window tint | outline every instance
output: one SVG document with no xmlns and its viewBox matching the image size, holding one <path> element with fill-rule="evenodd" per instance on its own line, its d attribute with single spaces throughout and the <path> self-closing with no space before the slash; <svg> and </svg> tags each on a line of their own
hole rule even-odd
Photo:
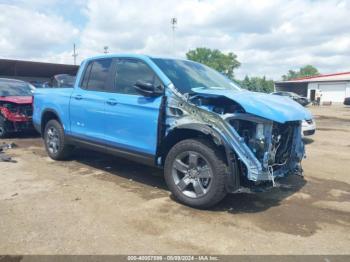
<svg viewBox="0 0 350 262">
<path fill-rule="evenodd" d="M 112 59 L 100 59 L 90 62 L 90 63 L 86 69 L 82 84 L 82 88 L 84 88 L 90 90 L 103 91 L 107 91 L 106 88 L 106 84 L 108 76 L 109 71 L 112 64 Z"/>
<path fill-rule="evenodd" d="M 83 80 L 81 84 L 81 87 L 85 89 L 87 88 L 87 85 L 89 78 L 92 65 L 92 62 L 90 62 L 86 68 L 85 72 L 84 73 Z"/>
<path fill-rule="evenodd" d="M 151 83 L 158 87 L 162 84 L 161 83 L 153 71 L 144 63 L 140 61 L 136 60 L 118 60 L 117 65 L 115 79 L 115 92 L 119 93 L 130 94 L 138 94 L 134 86 L 137 81 L 141 81 Z"/>
</svg>

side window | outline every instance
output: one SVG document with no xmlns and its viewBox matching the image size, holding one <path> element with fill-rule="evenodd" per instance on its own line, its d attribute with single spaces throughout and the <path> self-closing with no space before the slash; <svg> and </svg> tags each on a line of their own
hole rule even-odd
<svg viewBox="0 0 350 262">
<path fill-rule="evenodd" d="M 86 69 L 83 80 L 81 86 L 83 88 L 88 90 L 101 91 L 107 91 L 106 84 L 108 76 L 112 63 L 112 59 L 98 59 L 100 60 L 95 60 L 90 62 Z"/>
<path fill-rule="evenodd" d="M 156 86 L 160 86 L 161 82 L 155 74 L 144 62 L 136 60 L 127 59 L 123 60 L 122 59 L 117 61 L 116 65 L 115 86 L 114 92 L 118 93 L 129 94 L 135 95 L 138 94 L 134 86 L 137 81 L 141 81 L 151 83 Z"/>
<path fill-rule="evenodd" d="M 87 66 L 84 73 L 83 79 L 80 86 L 82 87 L 80 88 L 87 89 L 87 85 L 89 78 L 92 65 L 92 62 L 90 62 Z"/>
</svg>

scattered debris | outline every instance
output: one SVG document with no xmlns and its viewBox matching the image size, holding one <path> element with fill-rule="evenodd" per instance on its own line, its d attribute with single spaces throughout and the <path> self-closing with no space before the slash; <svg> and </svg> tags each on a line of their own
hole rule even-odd
<svg viewBox="0 0 350 262">
<path fill-rule="evenodd" d="M 18 146 L 14 143 L 4 143 L 0 145 L 0 162 L 9 162 L 14 163 L 18 162 L 14 160 L 9 156 L 7 154 L 6 156 L 4 151 L 8 149 L 11 149 L 16 147 Z"/>
<path fill-rule="evenodd" d="M 3 154 L 5 153 L 1 152 L 0 152 L 0 162 L 10 162 L 14 163 L 18 162 L 14 160 L 9 156 Z"/>
<path fill-rule="evenodd" d="M 10 196 L 13 197 L 14 197 L 18 195 L 18 193 L 15 193 Z"/>
<path fill-rule="evenodd" d="M 2 151 L 8 149 L 16 148 L 18 146 L 14 143 L 2 143 L 4 144 L 0 145 L 0 151 Z"/>
</svg>

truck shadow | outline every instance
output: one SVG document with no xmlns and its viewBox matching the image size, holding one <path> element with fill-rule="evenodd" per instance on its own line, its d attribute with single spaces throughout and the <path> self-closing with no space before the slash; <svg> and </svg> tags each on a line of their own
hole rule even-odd
<svg viewBox="0 0 350 262">
<path fill-rule="evenodd" d="M 39 138 L 40 136 L 40 134 L 34 130 L 28 130 L 30 131 L 26 131 L 14 133 L 10 133 L 6 139 L 26 139 Z"/>
<path fill-rule="evenodd" d="M 138 190 L 133 191 L 137 193 L 140 192 L 141 196 L 148 199 L 162 197 L 165 195 L 160 192 L 159 196 L 152 194 L 152 198 L 142 190 L 148 187 L 156 188 L 164 193 L 169 191 L 165 183 L 163 176 L 163 170 L 147 166 L 128 160 L 105 154 L 98 153 L 83 149 L 77 149 L 73 158 L 76 161 L 99 170 L 102 170 L 107 173 L 100 179 L 111 181 L 118 184 L 122 183 L 126 186 L 120 178 L 131 180 L 138 183 Z M 272 188 L 265 192 L 257 193 L 250 193 L 228 194 L 226 198 L 211 210 L 214 211 L 227 211 L 233 213 L 248 213 L 261 212 L 272 207 L 277 206 L 286 198 L 301 190 L 307 182 L 303 177 L 297 176 L 289 177 L 278 180 L 279 186 L 275 188 Z M 171 195 L 170 197 L 175 201 L 177 200 Z"/>
<path fill-rule="evenodd" d="M 279 186 L 264 192 L 254 193 L 242 193 L 228 194 L 224 200 L 209 210 L 200 210 L 179 205 L 173 205 L 166 201 L 154 206 L 156 212 L 164 212 L 168 215 L 181 213 L 187 216 L 196 216 L 207 219 L 209 223 L 218 219 L 228 226 L 236 227 L 243 221 L 268 232 L 274 231 L 301 236 L 311 236 L 321 229 L 323 223 L 344 227 L 350 227 L 348 221 L 349 211 L 342 209 L 342 205 L 348 201 L 350 196 L 349 185 L 343 182 L 316 178 L 312 177 L 289 176 L 278 180 Z M 147 201 L 169 197 L 169 191 L 165 183 L 162 170 L 150 167 L 120 158 L 86 150 L 78 150 L 73 159 L 80 163 L 102 171 L 103 175 L 97 175 L 96 178 L 115 183 Z M 228 218 L 227 214 L 232 215 L 234 219 Z M 171 199 L 175 201 L 174 197 L 170 195 Z"/>
<path fill-rule="evenodd" d="M 213 209 L 216 211 L 227 211 L 234 214 L 243 213 L 254 213 L 263 211 L 272 207 L 279 206 L 282 201 L 287 198 L 300 191 L 307 183 L 304 177 L 293 175 L 288 177 L 279 179 L 276 187 L 269 186 L 262 188 L 260 192 L 238 193 L 230 194 Z"/>
<path fill-rule="evenodd" d="M 163 177 L 163 171 L 164 170 L 144 165 L 127 159 L 116 157 L 112 155 L 92 151 L 85 149 L 76 149 L 73 158 L 76 161 L 99 170 L 102 170 L 107 173 L 113 175 L 113 176 L 104 177 L 103 179 L 118 182 L 118 178 L 122 178 L 134 181 L 144 185 L 152 187 L 156 187 L 163 190 L 168 190 Z"/>
<path fill-rule="evenodd" d="M 174 197 L 170 195 L 164 180 L 162 170 L 150 167 L 124 159 L 83 149 L 77 149 L 69 162 L 52 162 L 58 165 L 64 165 L 69 169 L 69 173 L 80 176 L 90 175 L 97 179 L 112 183 L 141 198 L 146 203 L 155 199 L 155 201 L 146 206 L 153 209 L 154 213 L 169 218 L 179 215 L 196 217 L 200 220 L 210 223 L 220 223 L 230 227 L 258 228 L 267 232 L 279 232 L 301 236 L 311 236 L 321 229 L 324 224 L 337 226 L 346 230 L 350 227 L 349 218 L 350 184 L 343 181 L 324 179 L 319 178 L 318 170 L 305 170 L 305 178 L 298 176 L 291 176 L 277 181 L 281 185 L 266 192 L 254 193 L 241 193 L 229 194 L 218 204 L 208 210 L 200 210 L 173 203 Z M 39 146 L 29 149 L 39 157 L 48 158 L 40 140 L 34 144 Z M 23 147 L 32 146 L 33 140 L 29 140 L 28 144 L 19 144 Z"/>
</svg>

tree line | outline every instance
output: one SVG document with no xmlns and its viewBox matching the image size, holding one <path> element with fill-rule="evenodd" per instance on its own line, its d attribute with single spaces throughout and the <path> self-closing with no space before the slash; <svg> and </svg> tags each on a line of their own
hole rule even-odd
<svg viewBox="0 0 350 262">
<path fill-rule="evenodd" d="M 255 76 L 247 76 L 242 80 L 236 79 L 234 74 L 234 70 L 240 67 L 241 63 L 238 61 L 237 57 L 234 53 L 230 52 L 226 54 L 217 49 L 212 49 L 201 47 L 193 50 L 188 51 L 186 54 L 187 59 L 201 63 L 206 65 L 216 70 L 225 75 L 230 79 L 236 82 L 243 88 L 252 91 L 262 92 L 269 93 L 274 91 L 274 81 L 271 79 L 267 79 L 264 75 L 263 77 Z M 281 76 L 283 81 L 299 78 L 312 76 L 319 75 L 318 69 L 311 65 L 307 65 L 297 70 L 289 70 L 286 74 Z"/>
</svg>

